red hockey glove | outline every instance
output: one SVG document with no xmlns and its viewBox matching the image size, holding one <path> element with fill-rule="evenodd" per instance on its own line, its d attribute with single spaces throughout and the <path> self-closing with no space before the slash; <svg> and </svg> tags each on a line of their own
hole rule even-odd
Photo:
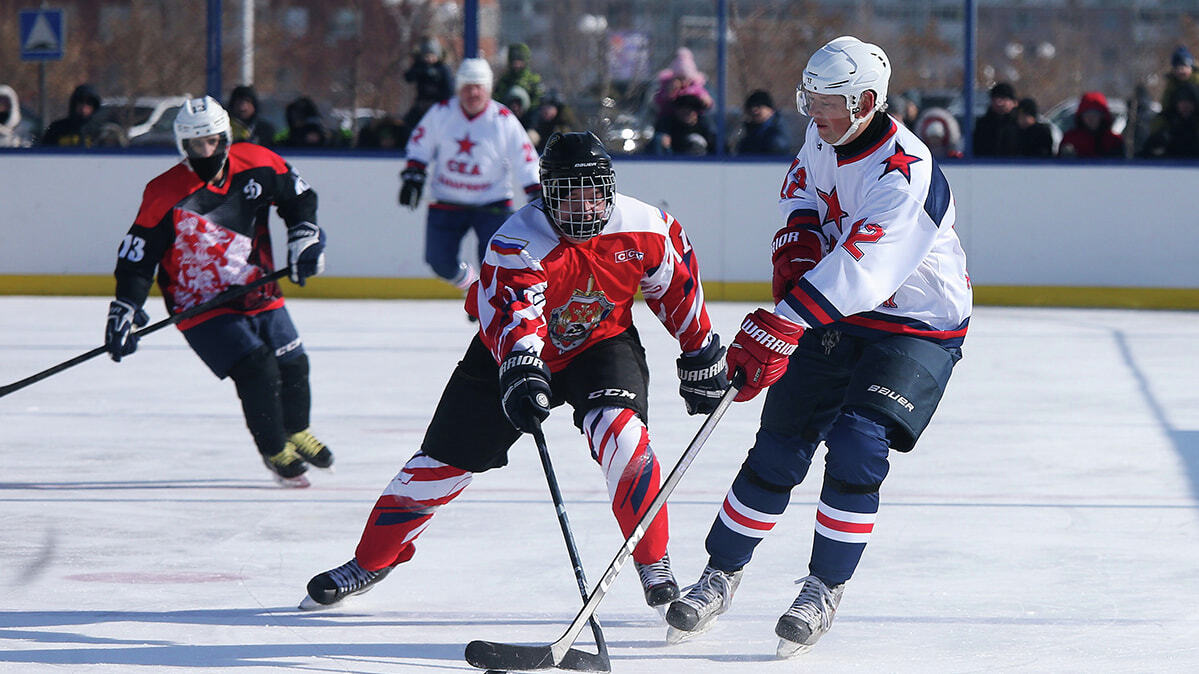
<svg viewBox="0 0 1199 674">
<path fill-rule="evenodd" d="M 814 231 L 793 226 L 787 226 L 776 232 L 772 245 L 772 259 L 774 267 L 772 286 L 772 293 L 776 304 L 782 301 L 802 275 L 815 266 L 824 256 L 824 245 L 819 235 Z"/>
<path fill-rule="evenodd" d="M 739 402 L 751 400 L 763 389 L 777 381 L 786 370 L 789 356 L 793 353 L 804 330 L 802 326 L 791 322 L 764 309 L 759 309 L 746 316 L 736 337 L 728 349 L 727 358 L 728 372 L 734 373 L 739 369 L 745 372 L 745 381 L 734 400 Z"/>
</svg>

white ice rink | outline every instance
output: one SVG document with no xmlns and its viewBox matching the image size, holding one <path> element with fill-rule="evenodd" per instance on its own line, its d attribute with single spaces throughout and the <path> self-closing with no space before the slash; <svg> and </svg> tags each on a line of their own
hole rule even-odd
<svg viewBox="0 0 1199 674">
<path fill-rule="evenodd" d="M 518 442 L 507 468 L 480 475 L 461 497 L 440 511 L 420 540 L 417 555 L 371 592 L 325 613 L 294 610 L 311 575 L 348 560 L 376 495 L 417 447 L 447 376 L 473 332 L 456 301 L 291 301 L 289 305 L 313 362 L 314 429 L 338 454 L 335 474 L 312 472 L 310 490 L 276 488 L 254 451 L 231 383 L 212 377 L 173 327 L 152 335 L 121 365 L 97 358 L 0 399 L 0 672 L 468 672 L 462 649 L 472 638 L 545 645 L 559 637 L 581 602 L 532 440 Z M 812 652 L 790 661 L 775 660 L 774 622 L 797 593 L 793 580 L 806 574 L 820 470 L 793 492 L 791 508 L 748 568 L 732 608 L 707 635 L 672 648 L 664 645 L 665 625 L 643 602 L 634 570 L 626 567 L 599 610 L 618 674 L 830 672 L 1196 672 L 1199 660 L 1199 313 L 981 308 L 976 311 L 964 352 L 940 409 L 914 454 L 893 454 L 877 527 L 831 631 Z M 102 343 L 106 298 L 0 298 L 0 385 L 18 380 Z M 694 582 L 706 558 L 702 540 L 756 429 L 760 400 L 732 407 L 670 500 L 672 558 L 681 584 Z M 593 583 L 621 546 L 601 476 L 563 408 L 547 421 L 547 437 L 589 579 Z M 653 447 L 668 472 L 701 422 L 685 415 L 673 371 L 678 348 L 642 305 L 637 316 L 653 370 L 650 425 Z M 719 303 L 709 306 L 726 342 L 750 304 Z M 160 299 L 148 303 L 154 321 L 164 316 Z"/>
</svg>

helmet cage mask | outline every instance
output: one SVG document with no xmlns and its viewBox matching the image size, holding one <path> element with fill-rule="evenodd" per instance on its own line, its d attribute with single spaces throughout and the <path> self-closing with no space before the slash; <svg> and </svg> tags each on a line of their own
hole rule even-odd
<svg viewBox="0 0 1199 674">
<path fill-rule="evenodd" d="M 174 122 L 174 132 L 177 148 L 194 172 L 205 182 L 212 180 L 222 169 L 227 159 L 230 145 L 232 141 L 230 120 L 228 114 L 220 104 L 210 96 L 202 98 L 190 99 L 183 104 Z M 197 138 L 205 138 L 214 135 L 219 136 L 217 147 L 211 155 L 204 157 L 193 152 L 188 141 Z"/>
<path fill-rule="evenodd" d="M 541 181 L 544 210 L 549 220 L 562 235 L 576 243 L 588 240 L 600 234 L 610 218 L 614 207 L 615 185 L 614 172 L 610 169 L 571 175 L 543 176 Z"/>
</svg>

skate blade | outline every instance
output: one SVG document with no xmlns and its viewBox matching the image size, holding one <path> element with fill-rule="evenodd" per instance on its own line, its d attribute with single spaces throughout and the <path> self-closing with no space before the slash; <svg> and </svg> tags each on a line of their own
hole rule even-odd
<svg viewBox="0 0 1199 674">
<path fill-rule="evenodd" d="M 777 658 L 786 659 L 808 652 L 813 646 L 801 644 L 780 638 L 776 651 Z"/>
<path fill-rule="evenodd" d="M 272 474 L 276 483 L 282 487 L 287 488 L 306 488 L 310 487 L 310 483 L 306 476 L 302 474 L 298 476 L 290 478 L 283 477 L 276 474 Z"/>
<path fill-rule="evenodd" d="M 682 630 L 669 625 L 666 639 L 667 645 L 674 645 L 688 641 L 710 630 L 713 625 L 714 621 L 708 623 L 693 630 Z"/>
<path fill-rule="evenodd" d="M 309 611 L 314 611 L 328 609 L 335 607 L 337 603 L 331 604 L 322 604 L 314 600 L 310 595 L 306 595 L 298 605 L 298 610 Z"/>
</svg>

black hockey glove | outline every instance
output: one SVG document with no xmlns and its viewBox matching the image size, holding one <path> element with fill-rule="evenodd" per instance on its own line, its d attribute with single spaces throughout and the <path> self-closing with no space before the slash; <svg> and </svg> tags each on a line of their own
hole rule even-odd
<svg viewBox="0 0 1199 674">
<path fill-rule="evenodd" d="M 399 204 L 415 210 L 419 204 L 426 176 L 424 168 L 417 166 L 408 166 L 401 174 L 402 184 L 399 196 Z"/>
<path fill-rule="evenodd" d="M 516 429 L 524 433 L 531 433 L 549 416 L 551 391 L 549 383 L 550 373 L 541 358 L 529 352 L 517 352 L 508 356 L 501 365 L 499 371 L 499 379 L 502 405 L 505 415 Z"/>
<path fill-rule="evenodd" d="M 325 267 L 324 251 L 326 243 L 326 236 L 322 229 L 313 223 L 302 222 L 288 229 L 288 263 L 290 267 L 290 277 L 291 281 L 303 287 L 307 278 L 321 274 Z"/>
<path fill-rule="evenodd" d="M 718 336 L 713 332 L 711 342 L 704 348 L 692 355 L 683 354 L 677 361 L 678 373 L 680 381 L 679 393 L 684 400 L 689 415 L 708 414 L 715 410 L 718 403 L 728 386 L 726 361 L 724 357 L 725 349 L 721 347 Z"/>
<path fill-rule="evenodd" d="M 128 301 L 118 298 L 110 303 L 105 332 L 105 345 L 113 361 L 118 362 L 125 356 L 132 354 L 137 349 L 138 337 L 134 332 L 134 328 L 139 328 L 145 325 L 149 320 L 148 314 L 141 308 Z"/>
</svg>

